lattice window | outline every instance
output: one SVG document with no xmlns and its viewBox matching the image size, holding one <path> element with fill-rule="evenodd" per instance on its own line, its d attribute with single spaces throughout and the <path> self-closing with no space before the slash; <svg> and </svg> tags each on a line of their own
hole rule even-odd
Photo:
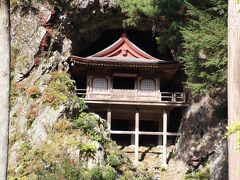
<svg viewBox="0 0 240 180">
<path fill-rule="evenodd" d="M 108 84 L 107 79 L 103 78 L 94 78 L 92 81 L 94 91 L 95 90 L 107 90 L 108 86 L 107 84 L 107 82 Z"/>
<path fill-rule="evenodd" d="M 154 80 L 150 79 L 142 79 L 140 83 L 140 90 L 143 91 L 156 91 L 156 85 Z"/>
</svg>

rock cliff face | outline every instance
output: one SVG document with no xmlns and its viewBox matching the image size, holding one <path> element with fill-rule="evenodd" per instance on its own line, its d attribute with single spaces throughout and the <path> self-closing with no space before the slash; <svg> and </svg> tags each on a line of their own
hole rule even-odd
<svg viewBox="0 0 240 180">
<path fill-rule="evenodd" d="M 100 13 L 103 7 L 107 9 L 111 8 L 114 4 L 110 1 L 101 1 L 97 2 L 93 1 L 75 1 L 65 6 L 64 1 L 58 3 L 47 1 L 42 5 L 37 2 L 33 2 L 26 7 L 25 6 L 26 1 L 20 1 L 24 4 L 14 4 L 13 9 L 13 15 L 11 16 L 12 28 L 11 34 L 12 36 L 12 87 L 12 107 L 11 111 L 12 123 L 16 125 L 21 132 L 25 132 L 28 128 L 28 134 L 32 139 L 31 143 L 39 144 L 46 139 L 48 130 L 57 122 L 60 117 L 64 116 L 67 111 L 75 106 L 75 95 L 73 89 L 73 83 L 67 73 L 69 68 L 68 59 L 71 53 L 72 47 L 71 35 L 72 31 L 79 31 L 83 29 L 76 29 L 72 26 L 74 22 L 69 19 L 73 17 L 72 12 L 64 12 L 63 7 L 77 11 L 79 18 L 79 23 L 83 22 L 90 18 L 88 14 L 82 19 L 80 13 L 87 13 L 95 8 Z M 63 97 L 55 97 L 57 92 L 61 93 Z M 86 46 L 86 43 L 83 44 L 79 43 L 79 46 Z M 29 119 L 32 119 L 32 124 L 28 124 Z M 63 86 L 62 89 L 57 89 L 57 86 Z M 29 9 L 22 10 L 22 6 Z M 81 37 L 81 33 L 80 35 L 76 37 Z"/>
<path fill-rule="evenodd" d="M 226 124 L 227 120 L 224 117 L 224 111 L 226 103 L 225 98 L 226 94 L 224 90 L 219 96 L 213 98 L 208 95 L 203 97 L 199 100 L 195 102 L 193 101 L 190 107 L 186 110 L 185 115 L 183 119 L 181 127 L 182 135 L 178 141 L 176 153 L 177 154 L 177 158 L 183 160 L 187 164 L 189 168 L 189 172 L 195 170 L 201 171 L 205 167 L 209 169 L 209 173 L 210 179 L 227 179 L 227 143 L 225 138 Z"/>
<path fill-rule="evenodd" d="M 114 178 L 122 176 L 126 179 L 134 179 L 134 177 L 140 177 L 151 180 L 151 177 L 133 167 L 126 156 L 118 151 L 115 144 L 109 138 L 109 133 L 106 129 L 105 121 L 96 115 L 84 112 L 85 105 L 76 95 L 74 91 L 74 84 L 68 73 L 69 66 L 68 61 L 70 55 L 85 49 L 98 38 L 103 31 L 109 29 L 122 28 L 122 15 L 115 8 L 114 0 L 105 0 L 45 1 L 43 2 L 22 0 L 12 4 L 12 14 L 11 18 L 12 26 L 11 34 L 12 38 L 12 69 L 10 147 L 9 173 L 11 177 L 27 178 L 47 178 L 57 174 L 61 178 L 71 178 L 70 173 L 65 173 L 62 169 L 69 169 L 69 172 L 75 172 L 75 176 L 88 178 L 93 176 L 88 169 L 103 168 L 107 172 L 101 176 L 110 176 Z M 192 171 L 208 164 L 212 179 L 224 179 L 226 172 L 226 142 L 222 138 L 225 131 L 224 124 L 226 119 L 218 119 L 215 113 L 218 100 L 206 96 L 196 103 L 189 107 L 183 120 L 182 129 L 183 134 L 179 140 L 177 151 L 177 157 L 187 163 Z M 143 26 L 139 29 L 147 28 Z M 83 168 L 78 169 L 74 166 Z"/>
<path fill-rule="evenodd" d="M 55 178 L 82 178 L 89 179 L 93 177 L 98 178 L 103 177 L 113 179 L 120 175 L 132 178 L 139 176 L 138 171 L 131 167 L 131 163 L 122 153 L 117 150 L 116 146 L 109 138 L 109 132 L 106 130 L 105 121 L 98 116 L 90 113 L 83 112 L 86 107 L 83 101 L 77 97 L 74 91 L 74 81 L 70 79 L 68 72 L 69 67 L 68 60 L 72 50 L 72 43 L 71 38 L 75 39 L 75 35 L 82 31 L 75 42 L 82 48 L 88 43 L 78 43 L 88 32 L 93 33 L 88 29 L 84 30 L 84 22 L 92 18 L 93 13 L 97 13 L 101 16 L 106 16 L 103 12 L 109 11 L 113 4 L 109 1 L 75 1 L 71 3 L 67 1 L 44 1 L 43 5 L 38 2 L 32 1 L 33 2 L 23 0 L 18 3 L 13 4 L 11 20 L 12 24 L 12 82 L 11 113 L 9 169 L 9 177 L 25 178 L 32 179 L 40 178 L 47 179 L 52 176 Z M 76 28 L 72 25 L 77 22 Z M 105 173 L 102 174 L 103 168 Z"/>
</svg>

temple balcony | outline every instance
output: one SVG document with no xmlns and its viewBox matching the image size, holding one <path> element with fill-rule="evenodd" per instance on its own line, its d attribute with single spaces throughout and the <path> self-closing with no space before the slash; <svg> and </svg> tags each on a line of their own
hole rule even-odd
<svg viewBox="0 0 240 180">
<path fill-rule="evenodd" d="M 117 103 L 117 102 L 125 104 L 138 103 L 142 103 L 159 104 L 159 103 L 166 104 L 170 104 L 181 105 L 186 104 L 186 94 L 183 92 L 170 92 L 148 91 L 142 91 L 134 89 L 109 89 L 105 90 L 99 89 L 90 90 L 82 89 L 76 89 L 77 96 L 78 95 L 84 97 L 86 102 L 99 103 L 109 102 L 109 103 L 113 102 Z"/>
</svg>

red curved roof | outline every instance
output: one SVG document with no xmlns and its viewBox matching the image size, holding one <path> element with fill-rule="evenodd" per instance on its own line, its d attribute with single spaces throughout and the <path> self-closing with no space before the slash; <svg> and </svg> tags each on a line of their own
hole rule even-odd
<svg viewBox="0 0 240 180">
<path fill-rule="evenodd" d="M 90 57 L 111 57 L 113 60 L 114 56 L 116 59 L 121 58 L 121 59 L 124 58 L 130 59 L 128 58 L 135 59 L 143 59 L 156 60 L 160 60 L 150 55 L 142 50 L 130 41 L 126 36 L 127 35 L 123 35 L 121 38 L 111 45 L 103 50 L 93 55 L 89 56 Z"/>
<path fill-rule="evenodd" d="M 72 56 L 72 60 L 78 63 L 91 64 L 99 64 L 104 65 L 108 64 L 109 65 L 113 64 L 124 65 L 136 65 L 155 66 L 165 66 L 165 65 L 177 68 L 179 66 L 179 62 L 177 61 L 171 61 L 161 60 L 154 57 L 145 52 L 138 47 L 129 40 L 126 36 L 126 34 L 123 34 L 117 41 L 108 47 L 97 53 L 87 57 L 82 57 Z"/>
</svg>

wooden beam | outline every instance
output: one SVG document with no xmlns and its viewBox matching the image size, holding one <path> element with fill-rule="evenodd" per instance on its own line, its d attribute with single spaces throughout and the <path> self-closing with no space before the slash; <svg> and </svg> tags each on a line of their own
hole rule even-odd
<svg viewBox="0 0 240 180">
<path fill-rule="evenodd" d="M 113 130 L 112 129 L 111 134 L 130 134 L 128 135 L 133 134 L 134 136 L 135 132 L 136 131 L 121 131 Z"/>
<path fill-rule="evenodd" d="M 161 135 L 159 136 L 163 135 L 163 132 L 151 132 L 143 131 L 139 131 L 139 134 L 142 135 Z"/>
<path fill-rule="evenodd" d="M 139 134 L 142 135 L 160 135 L 158 136 L 164 135 L 164 132 L 151 132 L 139 131 Z M 182 134 L 180 133 L 166 132 L 166 135 L 169 136 L 179 136 Z"/>
<path fill-rule="evenodd" d="M 135 139 L 134 154 L 134 160 L 137 164 L 138 160 L 138 155 L 139 141 L 139 113 L 140 112 L 136 111 L 135 116 Z"/>
<path fill-rule="evenodd" d="M 167 136 L 180 136 L 182 134 L 180 133 L 167 132 Z"/>
<path fill-rule="evenodd" d="M 152 132 L 142 131 L 138 131 L 138 134 L 141 135 L 156 135 L 161 136 L 165 133 L 163 132 Z M 135 131 L 123 131 L 111 130 L 111 134 L 128 134 L 135 135 Z M 169 136 L 179 136 L 182 134 L 180 133 L 175 133 L 167 132 L 166 135 Z"/>
<path fill-rule="evenodd" d="M 137 77 L 137 74 L 125 73 L 113 73 L 113 76 L 118 77 Z"/>
<path fill-rule="evenodd" d="M 167 117 L 168 119 L 167 114 L 167 113 L 164 109 L 163 118 L 163 164 L 166 165 L 167 163 Z"/>
</svg>

